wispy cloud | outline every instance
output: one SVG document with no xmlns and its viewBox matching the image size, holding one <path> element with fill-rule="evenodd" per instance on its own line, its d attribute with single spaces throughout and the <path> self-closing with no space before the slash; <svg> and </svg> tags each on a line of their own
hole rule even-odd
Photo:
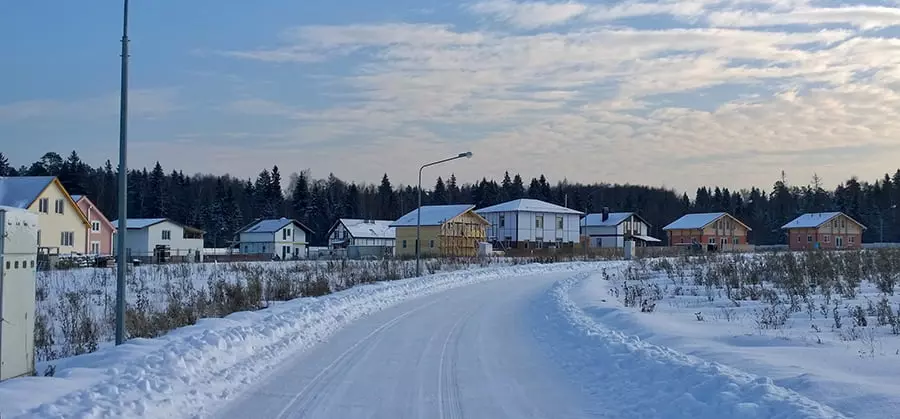
<svg viewBox="0 0 900 419">
<path fill-rule="evenodd" d="M 119 97 L 117 93 L 90 98 L 65 101 L 61 100 L 33 100 L 0 104 L 0 122 L 13 122 L 37 118 L 72 118 L 76 119 L 105 117 L 119 114 Z M 164 115 L 179 109 L 178 100 L 178 90 L 173 88 L 161 89 L 134 89 L 129 92 L 129 114 L 138 117 L 156 117 Z"/>
<path fill-rule="evenodd" d="M 542 1 L 532 2 L 518 2 L 511 0 L 486 0 L 469 5 L 468 9 L 475 13 L 489 16 L 522 28 L 537 28 L 562 24 L 586 12 L 589 8 L 583 4 L 572 2 L 547 3 Z"/>
</svg>

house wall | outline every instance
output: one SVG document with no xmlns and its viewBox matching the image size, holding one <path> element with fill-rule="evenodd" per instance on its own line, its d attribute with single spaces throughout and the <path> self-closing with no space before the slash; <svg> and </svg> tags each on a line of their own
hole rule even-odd
<svg viewBox="0 0 900 419">
<path fill-rule="evenodd" d="M 490 222 L 486 229 L 486 236 L 488 240 L 492 240 L 512 242 L 519 241 L 518 224 L 517 212 L 510 211 L 506 212 L 501 212 L 478 214 Z M 502 226 L 500 222 L 501 215 L 503 219 Z"/>
<path fill-rule="evenodd" d="M 552 242 L 575 243 L 579 242 L 580 236 L 580 216 L 576 214 L 542 213 L 515 211 L 503 212 L 479 214 L 489 222 L 486 231 L 486 237 L 491 240 L 518 242 L 541 242 L 548 243 Z M 543 228 L 536 228 L 536 218 L 543 216 Z M 557 217 L 562 217 L 563 223 L 563 229 L 557 229 Z M 503 227 L 500 226 L 500 215 L 504 217 Z"/>
<path fill-rule="evenodd" d="M 862 237 L 863 229 L 856 223 L 844 215 L 839 215 L 821 226 L 817 228 L 804 228 L 788 229 L 789 249 L 794 250 L 829 249 L 858 249 L 862 248 Z M 840 240 L 842 245 L 838 246 Z"/>
<path fill-rule="evenodd" d="M 484 219 L 471 211 L 468 211 L 447 222 L 441 227 L 439 247 L 442 256 L 459 257 L 473 257 L 477 255 L 478 243 L 488 240 L 486 234 L 487 224 Z"/>
<path fill-rule="evenodd" d="M 273 254 L 283 259 L 288 258 L 305 258 L 307 254 L 306 232 L 292 223 L 274 233 L 274 244 L 275 246 Z"/>
<path fill-rule="evenodd" d="M 99 243 L 99 254 L 104 255 L 108 255 L 112 254 L 113 247 L 112 243 L 115 230 L 113 226 L 101 211 L 87 198 L 82 198 L 77 203 L 79 208 L 88 220 L 91 225 L 88 227 L 85 242 L 85 249 L 86 253 L 92 253 L 92 243 Z M 94 222 L 99 222 L 99 231 L 93 230 L 92 226 Z"/>
<path fill-rule="evenodd" d="M 54 180 L 27 209 L 38 214 L 39 232 L 39 247 L 58 248 L 60 254 L 81 253 L 86 253 L 85 245 L 88 228 L 81 216 L 80 210 L 74 205 L 66 192 Z M 62 245 L 62 232 L 74 232 L 74 240 L 72 245 Z M 61 200 L 64 206 L 63 213 L 59 214 L 55 212 L 55 204 L 56 200 Z M 46 212 L 40 212 L 40 200 L 45 197 L 48 201 Z"/>
<path fill-rule="evenodd" d="M 636 217 L 630 216 L 619 224 L 615 226 L 588 226 L 582 228 L 582 234 L 589 237 L 590 247 L 616 247 L 620 248 L 624 247 L 625 237 L 626 234 L 637 235 L 648 235 L 648 225 Z"/>
<path fill-rule="evenodd" d="M 251 233 L 241 233 L 239 237 L 240 243 L 240 252 L 243 254 L 255 254 L 266 253 L 274 255 L 276 251 L 275 248 L 275 242 L 273 233 L 260 233 L 255 232 Z"/>
<path fill-rule="evenodd" d="M 201 252 L 204 247 L 202 239 L 184 239 L 184 229 L 180 226 L 169 221 L 165 221 L 160 223 L 147 227 L 148 233 L 148 248 L 151 253 L 157 245 L 162 245 L 167 246 L 173 251 L 177 250 L 182 254 L 189 250 L 193 252 Z M 168 229 L 171 233 L 171 240 L 162 240 L 162 232 Z"/>
<path fill-rule="evenodd" d="M 411 227 L 396 227 L 396 234 L 395 253 L 398 257 L 407 256 L 415 256 L 416 226 Z M 441 226 L 422 226 L 420 235 L 422 240 L 421 253 L 424 256 L 440 256 L 440 240 Z M 433 239 L 434 247 L 430 246 Z M 404 248 L 404 241 L 406 245 Z"/>
</svg>

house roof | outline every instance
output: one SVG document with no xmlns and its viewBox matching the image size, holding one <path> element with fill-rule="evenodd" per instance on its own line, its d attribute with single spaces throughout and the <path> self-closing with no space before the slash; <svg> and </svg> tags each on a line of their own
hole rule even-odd
<svg viewBox="0 0 900 419">
<path fill-rule="evenodd" d="M 127 219 L 127 229 L 142 229 L 168 220 L 165 218 L 136 218 L 134 219 Z M 119 220 L 115 220 L 111 222 L 115 228 L 119 229 Z"/>
<path fill-rule="evenodd" d="M 474 205 L 466 204 L 460 205 L 447 205 L 425 206 L 421 207 L 422 212 L 421 221 L 421 226 L 437 226 L 442 225 L 447 221 L 452 219 L 474 208 Z M 418 208 L 406 214 L 391 224 L 390 227 L 408 227 L 417 225 Z"/>
<path fill-rule="evenodd" d="M 714 213 L 707 213 L 687 214 L 673 222 L 663 228 L 663 230 L 701 229 L 721 218 L 726 216 L 733 219 L 740 224 L 749 230 L 753 230 L 750 227 L 735 218 L 726 212 L 718 212 Z"/>
<path fill-rule="evenodd" d="M 26 176 L 14 177 L 0 177 L 0 205 L 23 209 L 27 209 L 54 180 L 54 176 Z"/>
<path fill-rule="evenodd" d="M 840 215 L 845 215 L 848 219 L 861 226 L 864 230 L 866 227 L 859 222 L 841 212 L 825 212 L 821 213 L 809 213 L 801 215 L 783 226 L 782 229 L 805 228 L 817 228 L 834 218 Z"/>
<path fill-rule="evenodd" d="M 476 213 L 481 214 L 501 212 L 533 212 L 548 213 L 575 214 L 582 215 L 582 212 L 543 201 L 532 199 L 519 199 L 498 204 L 477 210 Z"/>
<path fill-rule="evenodd" d="M 312 230 L 296 220 L 282 217 L 278 219 L 266 219 L 257 221 L 242 229 L 237 233 L 274 233 L 280 230 L 286 226 L 293 223 L 311 235 Z"/>
<path fill-rule="evenodd" d="M 338 222 L 343 225 L 351 236 L 355 238 L 370 238 L 395 239 L 395 229 L 390 226 L 394 223 L 392 221 L 378 220 L 350 219 L 340 219 Z"/>
<path fill-rule="evenodd" d="M 612 212 L 608 214 L 608 219 L 605 221 L 602 220 L 602 213 L 594 213 L 586 215 L 585 217 L 581 219 L 581 226 L 597 227 L 612 226 L 617 226 L 633 215 L 646 224 L 650 225 L 649 223 L 637 214 L 633 212 Z"/>
<path fill-rule="evenodd" d="M 100 216 L 100 222 L 104 223 L 110 227 L 114 230 L 117 228 L 109 220 L 102 211 L 99 210 L 93 202 L 87 196 L 81 195 L 72 195 L 73 202 L 77 205 L 82 199 L 86 199 L 89 204 L 94 207 L 95 210 L 94 213 Z M 89 214 L 85 214 L 86 219 Z M 78 210 L 81 210 L 80 206 Z M 84 211 L 81 212 L 84 213 Z"/>
</svg>

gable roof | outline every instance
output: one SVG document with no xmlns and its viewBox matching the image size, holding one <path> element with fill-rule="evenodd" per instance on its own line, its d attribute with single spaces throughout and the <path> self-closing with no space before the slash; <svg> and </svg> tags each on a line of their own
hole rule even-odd
<svg viewBox="0 0 900 419">
<path fill-rule="evenodd" d="M 53 181 L 56 178 L 52 176 L 24 176 L 18 177 L 15 176 L 11 177 L 0 177 L 0 205 L 23 209 L 27 209 Z"/>
<path fill-rule="evenodd" d="M 732 219 L 744 227 L 749 231 L 753 231 L 751 228 L 736 218 L 725 212 L 717 212 L 715 213 L 706 213 L 686 214 L 663 228 L 663 230 L 699 229 L 701 229 L 723 217 L 727 217 Z"/>
<path fill-rule="evenodd" d="M 274 233 L 280 230 L 286 226 L 293 223 L 295 225 L 299 227 L 309 234 L 312 234 L 312 230 L 296 220 L 282 217 L 278 219 L 268 219 L 260 220 L 249 225 L 237 232 L 240 233 Z"/>
<path fill-rule="evenodd" d="M 845 216 L 853 222 L 859 225 L 861 228 L 866 229 L 864 225 L 852 218 L 841 212 L 824 212 L 822 213 L 809 213 L 801 215 L 783 226 L 782 229 L 805 228 L 817 228 L 829 221 L 841 215 Z"/>
<path fill-rule="evenodd" d="M 633 212 L 612 212 L 608 214 L 608 219 L 605 221 L 602 220 L 602 213 L 595 213 L 589 214 L 582 218 L 580 225 L 583 226 L 593 227 L 616 226 L 620 224 L 633 215 L 633 216 L 649 226 L 651 225 L 639 215 Z"/>
<path fill-rule="evenodd" d="M 395 228 L 391 226 L 393 221 L 377 220 L 353 219 L 345 219 L 341 218 L 335 226 L 339 224 L 343 225 L 350 235 L 355 238 L 369 238 L 392 239 L 396 238 Z M 329 232 L 329 237 L 331 232 L 332 228 Z"/>
<path fill-rule="evenodd" d="M 568 208 L 543 201 L 532 199 L 519 199 L 498 204 L 474 211 L 479 214 L 502 212 L 530 212 L 549 213 L 572 214 L 583 214 L 582 212 Z"/>
<path fill-rule="evenodd" d="M 96 209 L 95 213 L 100 215 L 100 221 L 115 230 L 117 229 L 115 225 L 112 224 L 102 211 L 99 210 L 94 203 L 90 199 L 83 195 L 72 195 L 72 199 L 76 203 L 76 207 L 81 200 L 87 200 L 87 203 L 94 207 Z M 89 214 L 84 214 L 87 219 Z M 78 206 L 79 210 L 82 209 Z"/>
<path fill-rule="evenodd" d="M 421 221 L 421 226 L 439 226 L 452 219 L 474 208 L 475 205 L 465 204 L 459 205 L 445 205 L 425 206 L 421 207 L 422 212 Z M 390 225 L 392 227 L 408 227 L 417 225 L 418 208 L 406 214 Z"/>
</svg>

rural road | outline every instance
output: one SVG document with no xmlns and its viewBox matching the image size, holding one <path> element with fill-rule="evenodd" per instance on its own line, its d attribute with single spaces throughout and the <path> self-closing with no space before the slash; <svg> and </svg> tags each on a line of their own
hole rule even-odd
<svg viewBox="0 0 900 419">
<path fill-rule="evenodd" d="M 312 349 L 290 358 L 278 369 L 216 412 L 217 418 L 303 418 L 307 419 L 400 418 L 574 418 L 603 417 L 578 386 L 546 353 L 549 343 L 541 338 L 552 325 L 542 311 L 545 306 L 537 302 L 555 282 L 572 274 L 546 274 L 477 284 L 406 302 L 354 323 Z"/>
</svg>

